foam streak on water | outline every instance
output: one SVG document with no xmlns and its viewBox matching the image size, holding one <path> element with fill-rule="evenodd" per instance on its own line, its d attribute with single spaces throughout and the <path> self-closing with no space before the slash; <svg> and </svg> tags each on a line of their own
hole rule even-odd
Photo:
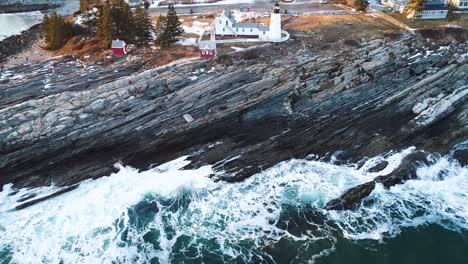
<svg viewBox="0 0 468 264">
<path fill-rule="evenodd" d="M 16 199 L 30 192 L 49 193 L 54 187 L 31 190 L 22 190 L 14 195 L 12 186 L 6 186 L 0 196 L 0 262 L 36 263 L 40 261 L 50 263 L 156 263 L 177 263 L 189 259 L 212 263 L 230 262 L 243 263 L 261 262 L 272 263 L 294 262 L 299 263 L 325 256 L 334 250 L 337 237 L 341 234 L 352 239 L 380 239 L 396 235 L 404 227 L 435 223 L 456 231 L 468 230 L 468 206 L 466 201 L 468 190 L 468 170 L 448 157 L 434 158 L 433 165 L 418 168 L 418 178 L 387 190 L 379 185 L 359 209 L 351 211 L 329 212 L 321 209 L 328 201 L 341 195 L 346 189 L 371 180 L 379 175 L 384 175 L 397 168 L 403 157 L 415 150 L 410 148 L 398 153 L 391 153 L 370 159 L 359 170 L 352 166 L 339 166 L 318 161 L 290 160 L 279 164 L 240 183 L 213 182 L 208 176 L 213 173 L 210 166 L 188 171 L 178 170 L 189 162 L 183 157 L 148 171 L 140 172 L 132 168 L 122 166 L 119 172 L 110 176 L 84 182 L 75 190 L 19 211 L 7 211 L 16 205 Z M 390 163 L 383 172 L 368 174 L 367 169 L 384 159 Z"/>
</svg>

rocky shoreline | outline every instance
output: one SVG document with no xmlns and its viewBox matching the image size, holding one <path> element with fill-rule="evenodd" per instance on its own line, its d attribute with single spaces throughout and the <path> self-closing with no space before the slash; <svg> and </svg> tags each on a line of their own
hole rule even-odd
<svg viewBox="0 0 468 264">
<path fill-rule="evenodd" d="M 120 62 L 110 66 L 84 65 L 70 58 L 51 60 L 6 70 L 1 74 L 0 119 L 0 186 L 12 182 L 16 188 L 50 185 L 71 186 L 83 180 L 109 175 L 117 162 L 143 169 L 188 154 L 192 162 L 187 169 L 212 164 L 217 172 L 213 177 L 225 181 L 239 181 L 286 159 L 339 156 L 345 162 L 354 162 L 392 150 L 413 146 L 431 152 L 447 153 L 452 146 L 468 138 L 468 46 L 466 42 L 433 44 L 415 36 L 401 33 L 395 37 L 360 39 L 335 43 L 339 51 L 332 53 L 330 45 L 315 43 L 311 45 L 310 39 L 295 37 L 286 43 L 265 46 L 221 56 L 210 62 L 196 58 L 177 62 L 159 68 L 142 71 L 144 65 Z M 189 123 L 182 117 L 187 113 L 195 120 Z"/>
<path fill-rule="evenodd" d="M 0 13 L 19 13 L 23 12 L 40 11 L 44 11 L 58 8 L 62 5 L 58 4 L 10 4 L 6 5 L 0 5 Z"/>
<path fill-rule="evenodd" d="M 33 44 L 39 40 L 41 36 L 40 29 L 40 24 L 33 26 L 30 28 L 21 32 L 20 34 L 11 36 L 4 39 L 0 41 L 0 65 L 5 62 L 10 58 L 18 54 L 24 50 L 31 47 Z"/>
<path fill-rule="evenodd" d="M 0 13 L 19 13 L 23 12 L 40 11 L 44 11 L 52 9 L 58 8 L 61 6 L 57 4 L 30 4 L 26 5 L 20 4 L 11 4 L 9 5 L 0 5 L 1 9 Z"/>
</svg>

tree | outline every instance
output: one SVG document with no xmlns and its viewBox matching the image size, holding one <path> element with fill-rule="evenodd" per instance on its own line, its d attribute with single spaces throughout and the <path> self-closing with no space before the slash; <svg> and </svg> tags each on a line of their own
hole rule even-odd
<svg viewBox="0 0 468 264">
<path fill-rule="evenodd" d="M 145 12 L 149 9 L 150 5 L 150 2 L 148 1 L 144 1 L 144 6 Z"/>
<path fill-rule="evenodd" d="M 123 0 L 117 0 L 111 7 L 111 11 L 112 23 L 111 27 L 112 31 L 112 37 L 124 40 L 129 43 L 134 42 L 134 34 L 133 15 L 130 6 Z"/>
<path fill-rule="evenodd" d="M 66 41 L 72 37 L 74 33 L 73 27 L 72 27 L 71 23 L 65 21 L 63 17 L 59 15 L 54 12 L 49 16 L 45 16 L 42 23 L 41 28 L 45 41 L 47 49 L 51 49 L 53 50 L 58 49 L 62 47 Z"/>
<path fill-rule="evenodd" d="M 99 7 L 99 11 L 97 25 L 97 36 L 103 40 L 103 44 L 107 47 L 109 47 L 111 43 L 112 39 L 112 33 L 111 29 L 112 19 L 110 12 L 110 4 L 108 0 L 105 5 Z"/>
<path fill-rule="evenodd" d="M 166 16 L 160 15 L 157 20 L 156 28 L 155 32 L 157 36 L 156 39 L 156 44 L 162 47 L 168 47 L 172 43 L 176 41 L 176 37 L 182 34 L 183 30 L 180 21 L 172 4 L 168 5 L 168 11 Z"/>
<path fill-rule="evenodd" d="M 154 28 L 150 19 L 143 10 L 140 6 L 138 6 L 135 11 L 133 19 L 135 42 L 138 45 L 143 45 L 152 40 L 152 32 L 154 32 Z"/>
<path fill-rule="evenodd" d="M 167 18 L 167 23 L 166 30 L 171 42 L 175 42 L 177 36 L 179 36 L 184 32 L 180 21 L 179 18 L 176 13 L 174 6 L 171 3 L 168 7 Z"/>
<path fill-rule="evenodd" d="M 407 15 L 413 16 L 422 11 L 424 4 L 424 0 L 410 0 L 406 6 L 404 10 L 404 13 Z"/>
<path fill-rule="evenodd" d="M 156 27 L 155 26 L 156 40 L 156 44 L 162 47 L 167 47 L 170 45 L 171 41 L 169 34 L 168 36 L 167 25 L 167 17 L 162 15 L 160 15 L 157 20 Z"/>
<path fill-rule="evenodd" d="M 354 8 L 357 10 L 362 11 L 366 11 L 367 7 L 368 9 L 369 4 L 368 0 L 354 0 Z"/>
</svg>

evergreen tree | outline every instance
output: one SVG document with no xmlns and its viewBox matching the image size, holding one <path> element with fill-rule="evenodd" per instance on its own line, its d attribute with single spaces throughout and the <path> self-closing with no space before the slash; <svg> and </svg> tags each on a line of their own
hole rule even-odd
<svg viewBox="0 0 468 264">
<path fill-rule="evenodd" d="M 366 11 L 367 7 L 368 9 L 369 4 L 368 0 L 354 0 L 354 8 L 356 8 L 356 10 L 362 11 Z"/>
<path fill-rule="evenodd" d="M 59 15 L 54 12 L 49 16 L 45 16 L 42 23 L 41 27 L 44 38 L 46 44 L 46 48 L 54 50 L 59 48 L 63 46 L 65 42 L 73 36 L 73 28 L 70 23 L 65 21 L 63 17 Z"/>
<path fill-rule="evenodd" d="M 112 24 L 111 28 L 112 30 L 112 36 L 115 38 L 124 40 L 129 43 L 134 43 L 134 36 L 133 31 L 134 27 L 133 22 L 133 15 L 130 6 L 123 0 L 117 0 L 112 6 L 111 10 Z"/>
<path fill-rule="evenodd" d="M 155 26 L 156 40 L 156 44 L 162 47 L 167 47 L 171 44 L 171 39 L 168 33 L 167 26 L 167 17 L 162 15 L 160 15 L 157 20 L 156 27 Z"/>
<path fill-rule="evenodd" d="M 150 5 L 150 2 L 148 1 L 144 1 L 144 6 L 145 12 L 149 9 Z"/>
<path fill-rule="evenodd" d="M 47 47 L 48 43 L 51 43 L 53 39 L 53 35 L 51 29 L 50 31 L 51 23 L 51 18 L 46 14 L 43 19 L 41 26 L 41 30 Z"/>
<path fill-rule="evenodd" d="M 152 39 L 152 33 L 154 30 L 154 28 L 150 19 L 142 9 L 139 5 L 135 11 L 134 17 L 133 18 L 133 22 L 134 30 L 133 30 L 135 38 L 135 43 L 138 45 L 143 45 L 145 44 Z"/>
<path fill-rule="evenodd" d="M 404 10 L 404 13 L 407 15 L 414 15 L 422 11 L 424 3 L 424 0 L 410 0 L 406 6 Z"/>
<path fill-rule="evenodd" d="M 105 5 L 99 7 L 99 12 L 97 24 L 97 36 L 103 40 L 103 44 L 107 47 L 110 46 L 112 39 L 112 33 L 111 29 L 112 19 L 110 11 L 110 4 L 108 0 Z"/>
<path fill-rule="evenodd" d="M 179 18 L 176 13 L 174 6 L 171 3 L 168 7 L 167 17 L 167 21 L 166 30 L 171 42 L 175 42 L 177 36 L 179 36 L 184 32 L 180 21 Z"/>
</svg>

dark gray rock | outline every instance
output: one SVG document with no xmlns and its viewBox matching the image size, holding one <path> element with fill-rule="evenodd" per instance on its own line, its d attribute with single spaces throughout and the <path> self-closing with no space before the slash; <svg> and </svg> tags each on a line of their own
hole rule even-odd
<svg viewBox="0 0 468 264">
<path fill-rule="evenodd" d="M 372 173 L 379 172 L 385 169 L 388 165 L 388 161 L 382 160 L 384 161 L 381 161 L 377 164 L 371 168 L 367 170 L 369 171 L 368 172 Z"/>
<path fill-rule="evenodd" d="M 468 164 L 468 149 L 457 149 L 459 150 L 455 150 L 453 154 L 453 158 L 457 160 L 461 165 L 462 166 L 467 166 Z"/>
<path fill-rule="evenodd" d="M 384 188 L 389 188 L 394 185 L 403 183 L 405 181 L 410 179 L 414 179 L 417 177 L 416 172 L 417 167 L 423 165 L 428 165 L 431 163 L 428 159 L 428 153 L 420 151 L 417 151 L 406 156 L 402 161 L 399 167 L 394 171 L 388 175 L 383 176 L 379 176 L 374 179 L 375 182 L 383 184 Z"/>
<path fill-rule="evenodd" d="M 357 205 L 365 198 L 371 194 L 375 187 L 375 181 L 371 181 L 357 186 L 350 189 L 346 191 L 343 195 L 336 199 L 331 200 L 326 204 L 325 209 L 330 210 L 346 210 L 351 209 Z"/>
</svg>

